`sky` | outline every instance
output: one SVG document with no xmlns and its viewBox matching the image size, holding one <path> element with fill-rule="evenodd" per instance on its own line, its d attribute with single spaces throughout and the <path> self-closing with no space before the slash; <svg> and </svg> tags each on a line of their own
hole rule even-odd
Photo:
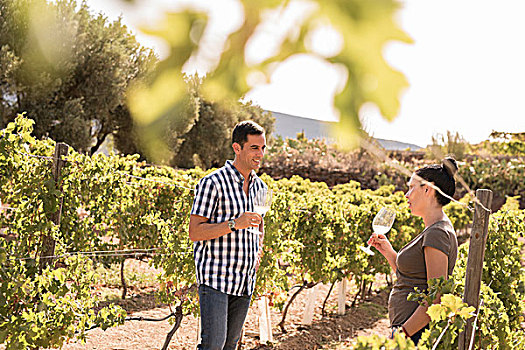
<svg viewBox="0 0 525 350">
<path fill-rule="evenodd" d="M 525 21 L 521 18 L 525 12 L 525 0 L 443 0 L 439 1 L 421 0 L 403 0 L 396 19 L 401 28 L 414 40 L 414 44 L 390 43 L 384 47 L 384 55 L 390 65 L 404 74 L 410 85 L 401 96 L 401 109 L 393 122 L 386 121 L 380 114 L 376 106 L 371 104 L 363 106 L 360 116 L 364 129 L 375 137 L 411 143 L 421 146 L 430 144 L 433 136 L 451 131 L 459 134 L 472 144 L 486 140 L 492 131 L 525 132 Z M 255 76 L 254 87 L 246 97 L 265 109 L 304 117 L 333 121 L 339 118 L 332 105 L 333 97 L 344 82 L 344 75 L 314 57 L 301 55 L 282 64 L 273 72 L 270 84 L 258 84 Z M 140 26 L 154 25 L 166 10 L 176 10 L 190 3 L 209 11 L 209 29 L 204 37 L 205 44 L 219 53 L 227 34 L 240 26 L 242 21 L 242 9 L 236 0 L 159 0 L 137 1 L 134 6 L 115 0 L 87 0 L 88 5 L 95 12 L 103 12 L 111 21 L 121 15 L 124 23 L 137 35 L 137 39 L 145 46 L 151 47 L 162 57 L 166 49 L 162 42 L 137 31 Z M 272 43 L 280 31 L 290 29 L 309 8 L 307 2 L 291 2 L 295 5 L 279 19 L 269 16 L 267 23 L 257 34 L 256 39 L 247 50 L 248 60 L 256 61 L 273 51 Z M 321 34 L 317 42 L 326 44 L 318 50 L 336 49 L 341 44 L 337 34 L 328 30 Z M 184 68 L 189 72 L 196 70 L 203 74 L 212 64 L 213 58 L 198 56 Z"/>
</svg>

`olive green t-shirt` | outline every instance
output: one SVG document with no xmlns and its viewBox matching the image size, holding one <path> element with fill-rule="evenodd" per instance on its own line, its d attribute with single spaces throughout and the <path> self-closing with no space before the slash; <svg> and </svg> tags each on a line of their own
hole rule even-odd
<svg viewBox="0 0 525 350">
<path fill-rule="evenodd" d="M 389 316 L 391 326 L 400 326 L 412 315 L 419 305 L 416 301 L 407 301 L 407 296 L 416 288 L 426 291 L 428 287 L 424 251 L 424 247 L 432 247 L 441 251 L 448 256 L 448 275 L 452 274 L 457 257 L 458 251 L 458 247 L 457 238 L 452 224 L 447 220 L 443 220 L 435 223 L 429 226 L 398 252 L 396 262 L 397 271 L 396 272 L 397 279 L 390 294 L 388 306 Z"/>
</svg>

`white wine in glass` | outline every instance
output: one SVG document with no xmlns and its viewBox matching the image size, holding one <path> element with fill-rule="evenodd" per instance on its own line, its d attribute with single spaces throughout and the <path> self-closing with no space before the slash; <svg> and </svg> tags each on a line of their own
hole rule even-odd
<svg viewBox="0 0 525 350">
<path fill-rule="evenodd" d="M 272 190 L 264 188 L 260 188 L 257 192 L 253 200 L 254 210 L 256 213 L 262 216 L 268 212 L 270 208 L 273 194 Z M 253 229 L 254 232 L 258 234 L 263 234 L 259 230 Z"/>
<path fill-rule="evenodd" d="M 393 209 L 387 207 L 383 207 L 376 215 L 373 220 L 372 226 L 374 234 L 380 234 L 385 235 L 391 228 L 393 224 L 395 219 L 396 213 Z M 376 254 L 370 249 L 370 244 L 366 247 L 360 247 L 361 250 L 370 255 Z"/>
</svg>

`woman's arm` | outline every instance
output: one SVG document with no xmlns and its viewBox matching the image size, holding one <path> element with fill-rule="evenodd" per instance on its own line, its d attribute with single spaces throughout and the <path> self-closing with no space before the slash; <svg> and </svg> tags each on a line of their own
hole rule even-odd
<svg viewBox="0 0 525 350">
<path fill-rule="evenodd" d="M 434 278 L 444 277 L 447 280 L 448 258 L 446 254 L 439 250 L 431 247 L 424 247 L 424 252 L 426 264 L 427 280 Z M 424 327 L 430 322 L 430 318 L 426 312 L 429 306 L 422 306 L 420 305 L 408 320 L 403 325 L 403 327 L 409 336 L 414 334 Z M 440 295 L 438 295 L 434 302 L 436 304 L 440 302 Z"/>
</svg>

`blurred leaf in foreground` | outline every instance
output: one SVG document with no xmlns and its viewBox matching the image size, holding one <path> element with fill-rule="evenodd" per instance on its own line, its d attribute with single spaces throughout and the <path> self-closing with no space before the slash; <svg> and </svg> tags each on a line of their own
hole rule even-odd
<svg viewBox="0 0 525 350">
<path fill-rule="evenodd" d="M 202 88 L 203 95 L 211 101 L 239 100 L 250 90 L 249 77 L 262 76 L 269 80 L 275 65 L 297 54 L 319 55 L 309 41 L 322 22 L 340 33 L 343 42 L 339 51 L 321 57 L 326 63 L 338 68 L 348 78 L 333 102 L 340 117 L 340 123 L 336 135 L 341 145 L 347 147 L 357 145 L 357 133 L 360 129 L 359 110 L 366 103 L 375 103 L 386 119 L 392 120 L 399 111 L 399 95 L 408 84 L 404 76 L 387 64 L 382 54 L 385 44 L 391 41 L 411 43 L 411 39 L 395 24 L 394 16 L 399 7 L 398 2 L 391 0 L 357 0 L 309 1 L 313 6 L 296 27 L 281 36 L 277 52 L 260 62 L 248 63 L 246 57 L 246 49 L 259 26 L 263 25 L 268 12 L 284 13 L 288 7 L 295 5 L 298 1 L 258 0 L 242 0 L 244 19 L 239 29 L 228 35 L 223 50 L 217 63 L 208 73 Z M 150 150 L 154 150 L 158 159 L 167 149 L 156 135 L 160 134 L 170 119 L 179 118 L 183 107 L 184 80 L 182 72 L 184 64 L 202 48 L 202 34 L 208 23 L 205 15 L 196 11 L 186 10 L 181 12 L 168 14 L 164 22 L 155 29 L 145 32 L 163 38 L 170 46 L 170 54 L 159 64 L 155 75 L 150 82 L 136 88 L 129 98 L 131 109 L 137 124 L 141 126 L 144 139 Z"/>
</svg>

